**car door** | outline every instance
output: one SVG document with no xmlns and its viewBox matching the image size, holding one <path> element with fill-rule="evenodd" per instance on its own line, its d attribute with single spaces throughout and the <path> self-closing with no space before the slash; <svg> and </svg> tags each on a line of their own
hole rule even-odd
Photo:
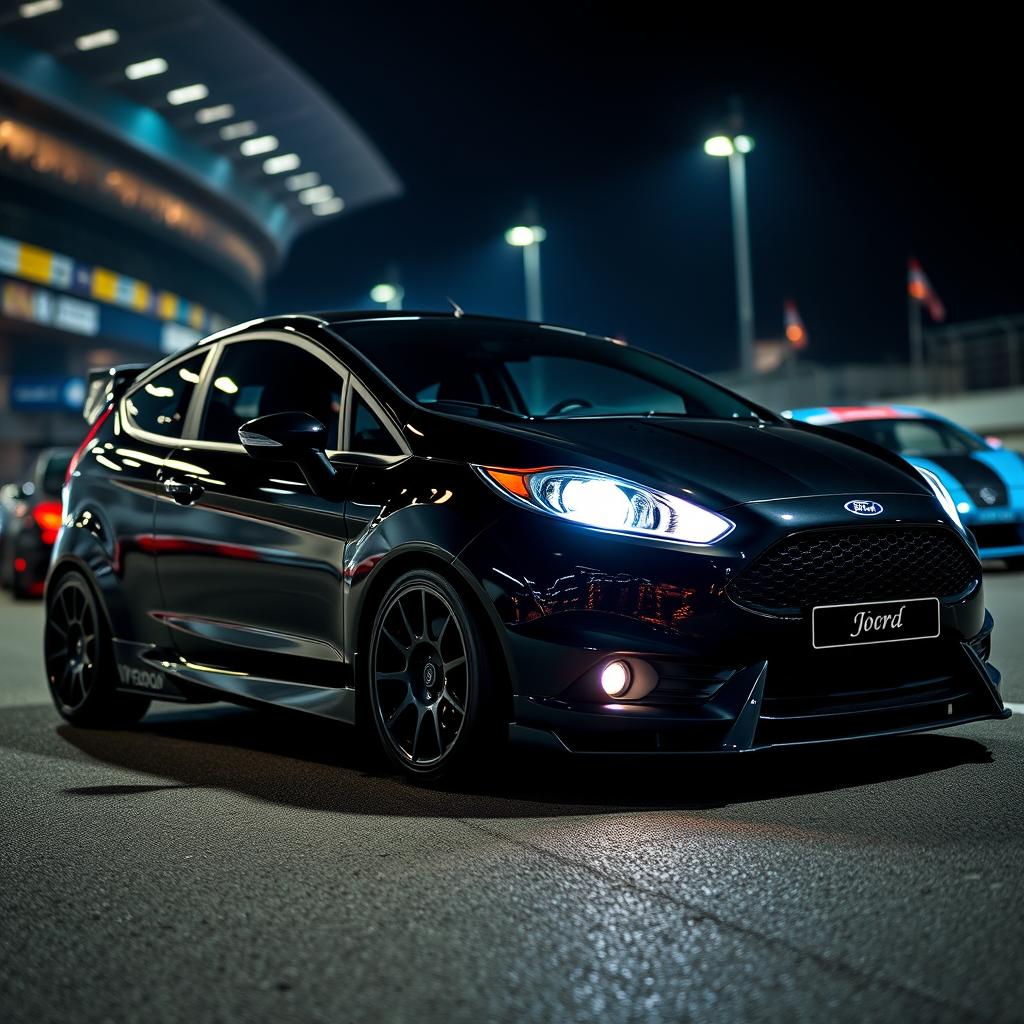
<svg viewBox="0 0 1024 1024">
<path fill-rule="evenodd" d="M 251 460 L 238 441 L 237 428 L 249 419 L 275 412 L 300 411 L 312 414 L 328 427 L 329 447 L 337 450 L 347 371 L 318 343 L 289 333 L 266 331 L 218 341 L 186 439 L 164 464 L 156 504 L 157 571 L 163 598 L 162 619 L 168 624 L 180 656 L 194 666 L 278 680 L 344 687 L 350 677 L 344 657 L 342 576 L 346 535 L 344 504 L 351 467 L 340 466 L 331 494 L 315 494 L 294 464 Z"/>
<path fill-rule="evenodd" d="M 112 540 L 113 560 L 111 579 L 101 574 L 97 580 L 103 589 L 116 583 L 125 597 L 121 604 L 128 621 L 121 629 L 136 642 L 168 648 L 172 645 L 166 628 L 151 614 L 162 606 L 155 566 L 154 530 L 155 500 L 165 459 L 174 451 L 187 420 L 209 352 L 204 348 L 174 361 L 150 375 L 143 375 L 137 386 L 128 391 L 117 407 L 111 441 L 83 447 L 74 474 L 90 474 L 90 513 L 85 525 Z"/>
</svg>

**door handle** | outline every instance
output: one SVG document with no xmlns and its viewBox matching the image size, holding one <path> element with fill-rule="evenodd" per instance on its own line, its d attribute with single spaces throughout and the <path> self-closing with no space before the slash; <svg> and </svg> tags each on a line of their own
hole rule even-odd
<svg viewBox="0 0 1024 1024">
<path fill-rule="evenodd" d="M 194 503 L 203 494 L 204 489 L 200 484 L 186 481 L 179 481 L 172 478 L 166 478 L 162 485 L 164 493 L 180 504 L 186 505 Z"/>
</svg>

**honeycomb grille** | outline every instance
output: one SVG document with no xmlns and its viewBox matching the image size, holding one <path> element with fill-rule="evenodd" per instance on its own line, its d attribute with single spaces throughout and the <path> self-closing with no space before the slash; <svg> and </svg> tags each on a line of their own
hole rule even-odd
<svg viewBox="0 0 1024 1024">
<path fill-rule="evenodd" d="M 797 615 L 813 606 L 853 602 L 922 597 L 953 597 L 970 589 L 981 573 L 969 551 L 956 536 L 941 528 L 913 527 L 863 527 L 855 529 L 810 531 L 787 538 L 766 550 L 730 584 L 729 591 L 735 602 L 756 610 L 783 615 Z"/>
</svg>

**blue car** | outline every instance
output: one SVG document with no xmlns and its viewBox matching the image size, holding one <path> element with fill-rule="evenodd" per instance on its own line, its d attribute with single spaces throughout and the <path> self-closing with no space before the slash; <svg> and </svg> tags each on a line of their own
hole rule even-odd
<svg viewBox="0 0 1024 1024">
<path fill-rule="evenodd" d="M 981 558 L 1005 560 L 1011 568 L 1024 568 L 1024 455 L 994 445 L 944 417 L 924 409 L 899 405 L 800 408 L 785 412 L 783 416 L 857 436 L 898 453 L 916 467 L 935 474 L 951 494 L 962 522 L 975 536 Z"/>
</svg>

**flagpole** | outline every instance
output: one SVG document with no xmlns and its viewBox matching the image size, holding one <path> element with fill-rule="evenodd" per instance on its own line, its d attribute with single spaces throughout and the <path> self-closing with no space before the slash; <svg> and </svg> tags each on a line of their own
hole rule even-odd
<svg viewBox="0 0 1024 1024">
<path fill-rule="evenodd" d="M 910 347 L 911 375 L 911 382 L 912 390 L 916 393 L 923 393 L 925 389 L 924 372 L 924 357 L 922 303 L 908 292 L 908 323 Z"/>
</svg>

